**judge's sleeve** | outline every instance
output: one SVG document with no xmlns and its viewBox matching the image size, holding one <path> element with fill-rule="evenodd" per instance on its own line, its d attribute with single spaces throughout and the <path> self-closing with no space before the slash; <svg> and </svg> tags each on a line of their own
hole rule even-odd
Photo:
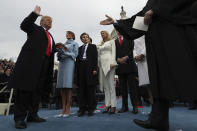
<svg viewBox="0 0 197 131">
<path fill-rule="evenodd" d="M 132 28 L 133 26 L 133 24 L 135 20 L 136 16 L 140 16 L 142 15 L 140 11 L 139 13 L 138 13 L 130 18 L 128 19 L 123 20 L 119 20 L 113 24 L 116 30 L 127 39 L 133 40 L 140 37 L 145 34 L 145 31 L 142 31 Z"/>
</svg>

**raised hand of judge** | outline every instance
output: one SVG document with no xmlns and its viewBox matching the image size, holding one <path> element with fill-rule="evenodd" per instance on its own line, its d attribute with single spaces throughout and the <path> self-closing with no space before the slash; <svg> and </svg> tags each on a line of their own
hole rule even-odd
<svg viewBox="0 0 197 131">
<path fill-rule="evenodd" d="M 144 18 L 144 24 L 149 25 L 151 23 L 153 12 L 154 11 L 150 10 L 146 12 Z"/>
<path fill-rule="evenodd" d="M 34 13 L 35 13 L 40 16 L 43 16 L 40 14 L 41 10 L 40 6 L 36 5 L 35 10 L 34 8 Z"/>
<path fill-rule="evenodd" d="M 104 15 L 108 18 L 100 22 L 101 25 L 109 25 L 114 23 L 114 19 L 111 17 L 107 15 Z"/>
</svg>

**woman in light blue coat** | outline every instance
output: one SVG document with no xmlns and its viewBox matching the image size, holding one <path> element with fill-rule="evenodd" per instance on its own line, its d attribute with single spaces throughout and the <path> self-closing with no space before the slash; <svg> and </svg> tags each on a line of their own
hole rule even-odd
<svg viewBox="0 0 197 131">
<path fill-rule="evenodd" d="M 59 61 L 59 65 L 57 81 L 57 88 L 61 88 L 62 104 L 62 113 L 56 116 L 59 117 L 68 117 L 70 113 L 70 105 L 72 97 L 73 80 L 74 76 L 75 60 L 78 54 L 78 43 L 75 42 L 75 35 L 73 32 L 69 31 L 67 31 L 66 35 L 67 41 L 63 44 L 57 45 L 56 48 L 58 53 L 57 56 Z"/>
</svg>

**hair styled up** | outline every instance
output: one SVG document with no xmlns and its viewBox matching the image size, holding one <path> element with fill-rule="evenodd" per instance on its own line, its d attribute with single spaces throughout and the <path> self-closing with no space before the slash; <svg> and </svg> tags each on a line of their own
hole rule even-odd
<svg viewBox="0 0 197 131">
<path fill-rule="evenodd" d="M 75 40 L 75 34 L 71 31 L 67 31 L 67 34 L 71 34 L 72 35 L 72 39 Z"/>
<path fill-rule="evenodd" d="M 99 46 L 101 46 L 106 42 L 111 40 L 111 38 L 110 34 L 106 31 L 101 31 L 100 33 L 104 32 L 105 33 L 107 34 L 107 38 L 105 42 L 102 38 L 101 44 L 100 42 Z"/>
</svg>

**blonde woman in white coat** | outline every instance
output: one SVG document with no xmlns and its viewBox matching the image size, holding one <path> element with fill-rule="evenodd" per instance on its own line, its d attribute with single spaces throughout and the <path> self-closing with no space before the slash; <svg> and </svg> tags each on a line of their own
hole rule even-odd
<svg viewBox="0 0 197 131">
<path fill-rule="evenodd" d="M 100 89 L 105 92 L 105 103 L 106 107 L 104 112 L 102 113 L 107 113 L 110 109 L 110 114 L 114 114 L 116 109 L 117 102 L 116 97 L 115 87 L 114 85 L 115 67 L 117 65 L 115 57 L 116 51 L 115 44 L 114 40 L 111 40 L 109 33 L 106 31 L 101 31 L 102 42 L 97 47 L 98 51 L 98 55 L 99 75 Z"/>
</svg>

